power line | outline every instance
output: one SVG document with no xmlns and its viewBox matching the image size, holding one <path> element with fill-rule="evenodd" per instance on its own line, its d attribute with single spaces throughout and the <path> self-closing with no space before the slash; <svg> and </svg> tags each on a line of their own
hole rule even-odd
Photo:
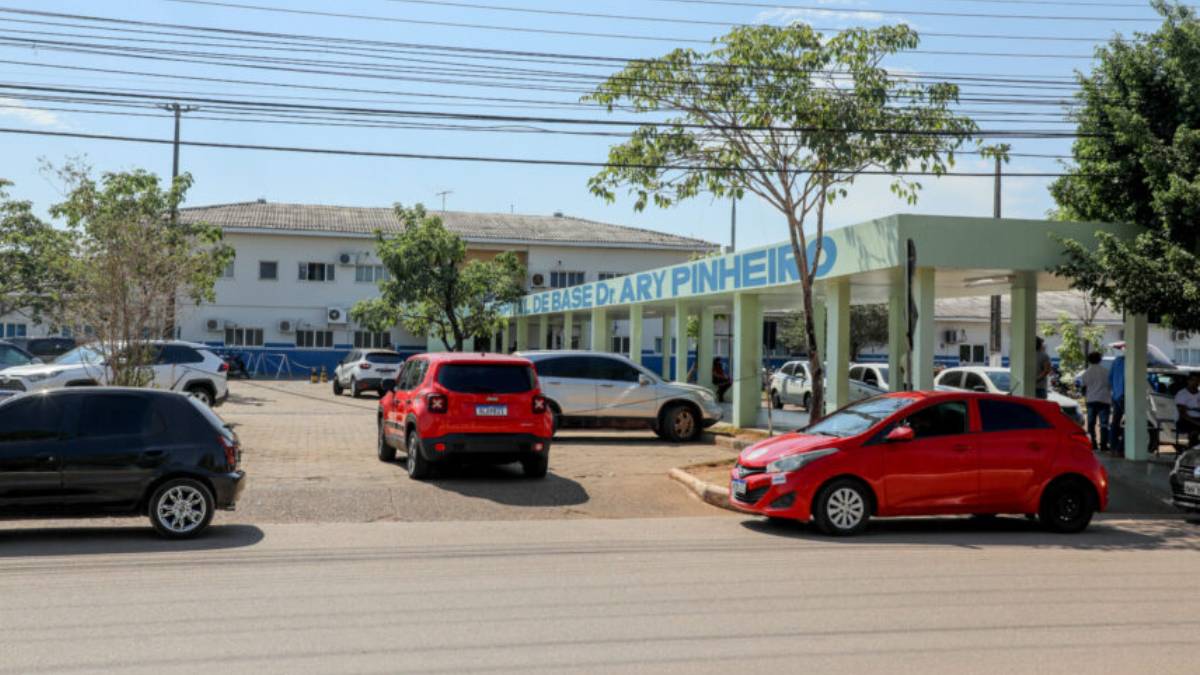
<svg viewBox="0 0 1200 675">
<path fill-rule="evenodd" d="M 867 6 L 834 7 L 828 6 L 787 4 L 776 2 L 757 2 L 741 0 L 654 0 L 652 1 L 694 5 L 712 5 L 793 10 L 797 9 L 820 13 L 845 12 L 861 11 L 886 16 L 917 16 L 1030 20 L 1105 22 L 1156 23 L 1162 21 L 1157 18 L 1111 17 L 1084 15 L 1065 16 L 1061 15 L 1033 15 L 963 12 L 954 12 L 927 10 L 898 10 L 890 11 Z M 166 0 L 174 3 L 194 0 Z M 1034 3 L 1040 5 L 1049 3 Z"/>
</svg>

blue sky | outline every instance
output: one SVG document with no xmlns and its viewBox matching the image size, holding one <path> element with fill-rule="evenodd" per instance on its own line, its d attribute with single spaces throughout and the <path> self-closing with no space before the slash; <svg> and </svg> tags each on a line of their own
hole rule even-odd
<svg viewBox="0 0 1200 675">
<path fill-rule="evenodd" d="M 729 203 L 702 196 L 677 207 L 635 213 L 628 198 L 609 205 L 588 193 L 587 180 L 593 169 L 286 154 L 184 147 L 181 165 L 196 178 L 189 205 L 254 200 L 377 206 L 398 202 L 440 205 L 439 191 L 452 190 L 446 205 L 454 210 L 568 214 L 728 243 Z M 588 2 L 541 2 L 534 0 L 462 0 L 467 4 L 588 12 L 728 23 L 805 21 L 825 29 L 906 21 L 920 32 L 1024 36 L 1021 40 L 924 36 L 920 49 L 968 54 L 903 54 L 887 62 L 894 69 L 920 72 L 1059 78 L 1088 67 L 1093 42 L 1035 40 L 1031 37 L 1103 38 L 1157 27 L 1156 14 L 1146 5 L 1122 0 L 1046 2 L 924 0 L 787 0 L 725 5 L 648 0 L 595 0 Z M 368 19 L 288 14 L 157 0 L 91 2 L 80 0 L 0 0 L 0 8 L 16 8 L 168 23 L 397 42 L 623 57 L 652 57 L 678 46 L 705 47 L 676 40 L 707 40 L 725 31 L 720 26 L 536 14 L 388 0 L 228 0 L 236 4 L 365 15 Z M 350 104 L 464 112 L 604 117 L 602 110 L 536 111 L 497 107 L 465 107 L 410 95 L 424 93 L 493 97 L 504 96 L 574 102 L 578 94 L 495 88 L 503 80 L 472 86 L 405 80 L 273 72 L 224 66 L 66 53 L 0 41 L 0 60 L 34 64 L 132 70 L 177 76 L 231 78 L 281 83 L 381 90 L 390 94 L 347 94 L 82 72 L 0 62 L 0 83 L 76 88 L 152 90 L 166 98 L 176 91 L 211 97 L 302 95 L 354 99 Z M 184 121 L 184 139 L 274 145 L 309 146 L 414 153 L 524 157 L 603 161 L 611 139 L 580 136 L 251 124 L 199 119 L 203 110 Z M 39 157 L 55 162 L 83 154 L 98 171 L 141 167 L 169 176 L 171 164 L 170 146 L 0 134 L 0 176 L 16 183 L 13 195 L 33 201 L 40 213 L 59 198 L 58 186 L 39 171 Z M 890 196 L 885 179 L 867 177 L 829 215 L 833 226 L 898 212 L 991 216 L 992 182 L 986 178 L 926 179 L 919 205 L 910 207 Z M 127 117 L 34 109 L 49 106 L 0 91 L 0 127 L 169 138 L 173 127 L 168 116 Z M 783 217 L 750 197 L 739 205 L 739 248 L 786 239 Z M 1044 178 L 1012 178 L 1005 181 L 1004 216 L 1041 217 L 1052 205 Z M 983 128 L 1071 130 L 1071 126 L 1044 121 L 1063 114 L 1059 107 L 1032 105 L 971 104 L 973 110 L 1038 113 L 1040 122 L 979 122 Z M 647 40 L 561 35 L 409 23 L 423 21 L 595 33 L 618 33 L 660 38 Z M 30 36 L 12 31 L 84 31 L 11 22 L 29 16 L 0 12 L 0 37 Z M 1067 154 L 1069 140 L 1016 140 L 1014 152 Z M 1053 159 L 1014 158 L 1006 170 L 1032 172 L 1058 171 Z M 1077 17 L 1066 20 L 936 16 L 930 12 Z M 957 166 L 966 171 L 991 170 L 987 161 L 967 156 Z M 1069 89 L 1011 90 L 1007 93 L 1061 97 Z M 1038 53 L 1054 57 L 1024 58 L 972 55 L 981 52 Z M 404 77 L 433 80 L 418 65 Z M 1148 21 L 1089 20 L 1097 17 L 1144 19 Z"/>
</svg>

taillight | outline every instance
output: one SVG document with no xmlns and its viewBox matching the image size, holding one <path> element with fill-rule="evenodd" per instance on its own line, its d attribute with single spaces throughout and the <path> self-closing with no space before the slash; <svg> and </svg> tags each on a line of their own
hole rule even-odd
<svg viewBox="0 0 1200 675">
<path fill-rule="evenodd" d="M 218 373 L 227 373 L 230 369 L 228 362 L 222 361 L 218 367 Z"/>
<path fill-rule="evenodd" d="M 547 408 L 547 402 L 544 396 L 539 395 L 535 395 L 532 400 L 532 412 L 535 414 L 541 414 L 546 412 Z"/>
<path fill-rule="evenodd" d="M 432 413 L 446 413 L 448 409 L 448 398 L 445 394 L 434 393 L 428 395 L 426 400 L 428 409 Z"/>
<path fill-rule="evenodd" d="M 218 440 L 222 447 L 225 455 L 228 469 L 232 471 L 237 468 L 238 456 L 238 445 L 236 441 L 229 438 L 223 434 L 218 434 Z"/>
<path fill-rule="evenodd" d="M 370 369 L 371 365 L 370 363 L 366 362 L 362 362 L 359 367 L 362 369 Z"/>
</svg>

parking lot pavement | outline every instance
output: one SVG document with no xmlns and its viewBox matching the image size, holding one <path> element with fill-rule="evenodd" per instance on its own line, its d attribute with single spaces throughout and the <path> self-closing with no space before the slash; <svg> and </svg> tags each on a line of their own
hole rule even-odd
<svg viewBox="0 0 1200 675">
<path fill-rule="evenodd" d="M 712 516 L 713 511 L 665 476 L 671 467 L 729 457 L 731 452 L 708 444 L 668 444 L 648 432 L 565 432 L 556 437 L 551 454 L 550 473 L 545 480 L 525 480 L 518 465 L 463 467 L 422 483 L 408 479 L 402 464 L 381 463 L 375 456 L 375 396 L 370 393 L 359 399 L 332 396 L 331 385 L 296 382 L 232 381 L 230 400 L 217 411 L 234 426 L 243 444 L 243 467 L 248 475 L 247 488 L 235 513 L 218 515 L 218 522 L 346 522 L 397 521 Z"/>
</svg>

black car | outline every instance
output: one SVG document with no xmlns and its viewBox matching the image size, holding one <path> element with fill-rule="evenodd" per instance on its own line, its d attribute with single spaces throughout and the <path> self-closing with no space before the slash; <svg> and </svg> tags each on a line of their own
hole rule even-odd
<svg viewBox="0 0 1200 675">
<path fill-rule="evenodd" d="M 46 518 L 100 516 L 148 516 L 156 531 L 169 538 L 184 538 L 196 535 L 208 526 L 216 509 L 232 510 L 242 489 L 244 472 L 238 469 L 241 449 L 236 434 L 208 407 L 187 395 L 159 390 L 107 387 L 67 388 L 20 395 L 0 402 L 0 518 Z"/>
<path fill-rule="evenodd" d="M 1196 448 L 1181 453 L 1177 460 L 1169 478 L 1175 506 L 1183 510 L 1195 513 L 1200 513 L 1200 448 Z"/>
<path fill-rule="evenodd" d="M 10 367 L 28 365 L 35 363 L 35 357 L 24 349 L 10 341 L 4 340 L 0 340 L 0 371 Z"/>
<path fill-rule="evenodd" d="M 23 337 L 21 338 L 8 338 L 7 341 L 21 348 L 33 356 L 39 358 L 43 361 L 48 362 L 78 346 L 75 339 L 64 337 L 49 337 L 33 338 Z"/>
</svg>

